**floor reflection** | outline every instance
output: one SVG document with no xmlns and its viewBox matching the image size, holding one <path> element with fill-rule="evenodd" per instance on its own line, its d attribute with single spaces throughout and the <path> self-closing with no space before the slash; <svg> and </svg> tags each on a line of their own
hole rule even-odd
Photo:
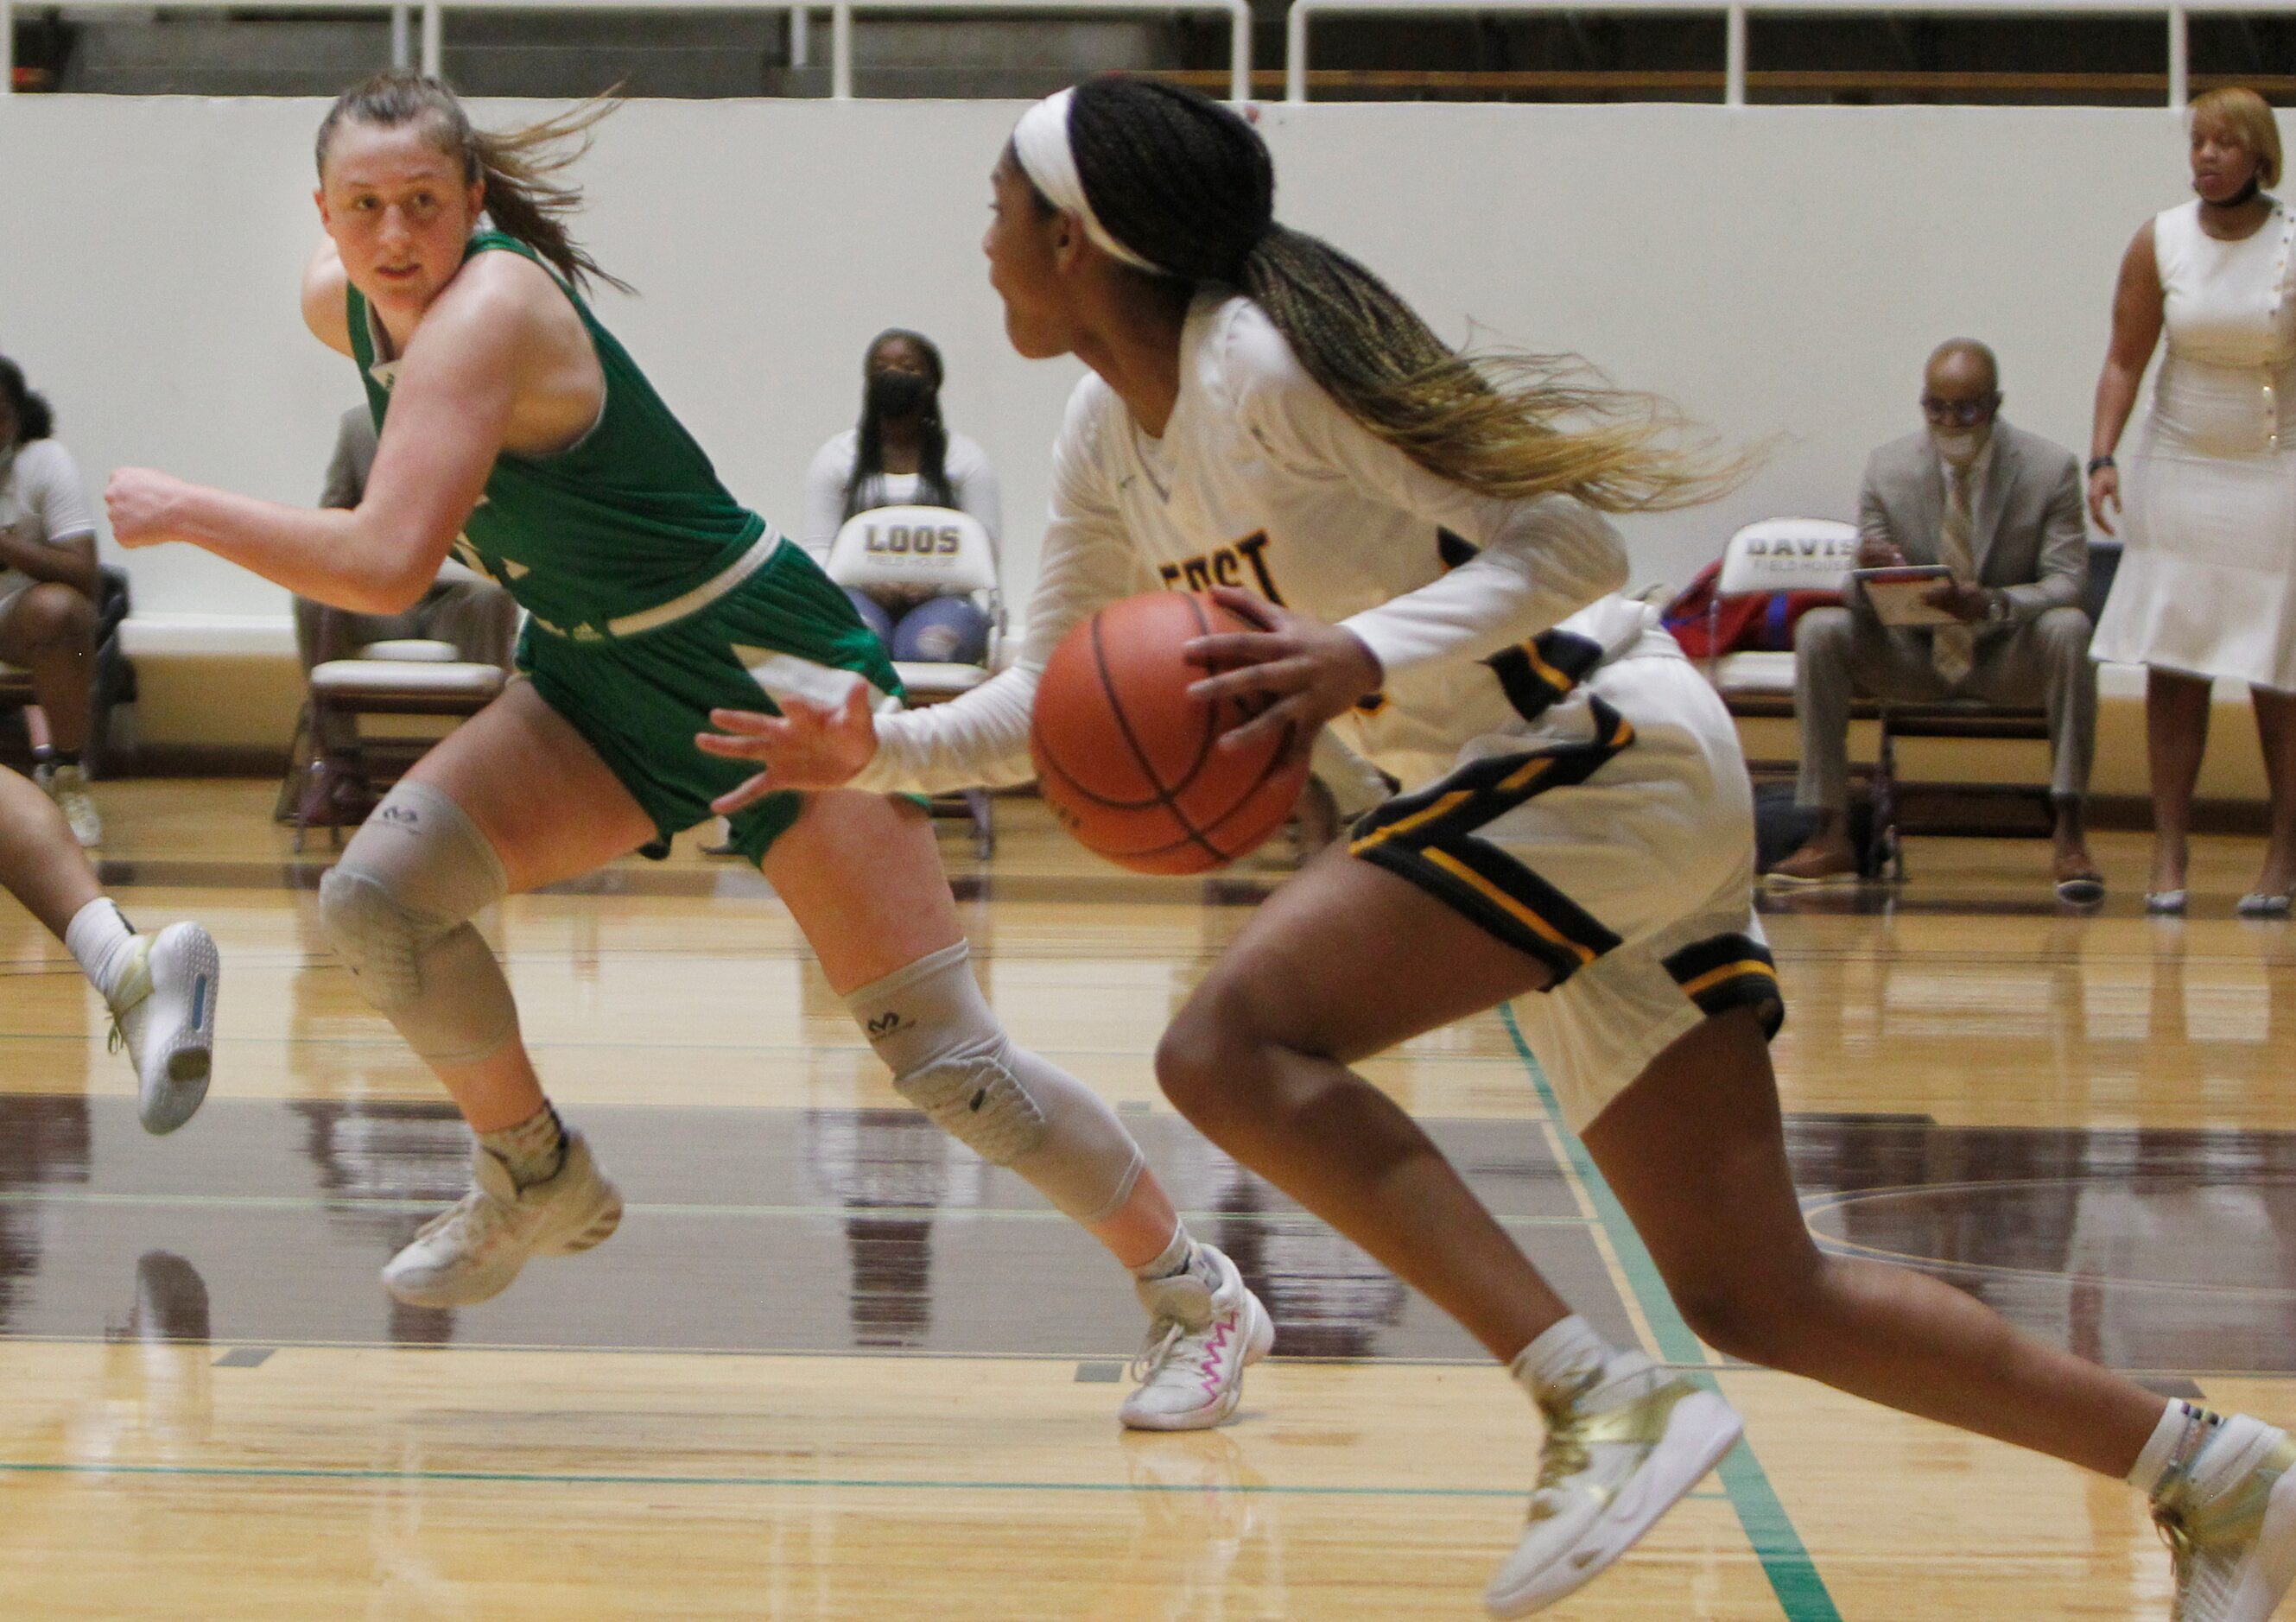
<svg viewBox="0 0 2296 1622">
<path fill-rule="evenodd" d="M 1270 1221 L 1270 1191 L 1265 1184 L 1231 1166 L 1231 1179 L 1216 1201 L 1211 1237 L 1232 1258 L 1279 1327 L 1278 1350 L 1286 1357 L 1358 1358 L 1378 1355 L 1382 1332 L 1398 1323 L 1409 1295 L 1405 1286 L 1361 1249 L 1318 1221 L 1297 1213 Z"/>
<path fill-rule="evenodd" d="M 928 1119 L 912 1110 L 812 1110 L 802 1114 L 807 1159 L 823 1190 L 847 1209 L 843 1228 L 851 1276 L 849 1296 L 853 1342 L 862 1348 L 916 1348 L 926 1344 L 932 1323 L 932 1235 L 937 1212 L 978 1205 L 980 1162 L 968 1154 L 959 1167 L 955 1143 Z"/>
<path fill-rule="evenodd" d="M 1095 1622 L 1234 1622 L 1243 1618 L 1286 1618 L 1295 1615 L 1287 1589 L 1278 1498 L 1263 1491 L 1267 1481 L 1249 1462 L 1244 1444 L 1228 1430 L 1187 1433 L 1123 1432 L 1120 1438 L 1136 1520 L 1128 1549 L 1086 1612 Z"/>
<path fill-rule="evenodd" d="M 318 1187 L 331 1197 L 323 1217 L 329 1228 L 355 1239 L 377 1267 L 412 1239 L 431 1212 L 457 1201 L 468 1188 L 471 1137 L 459 1117 L 439 1106 L 348 1102 L 336 1100 L 297 1100 L 286 1105 L 303 1125 L 301 1151 L 316 1172 Z M 386 1305 L 388 1340 L 396 1345 L 446 1345 L 454 1339 L 455 1315 L 454 1309 L 412 1307 L 382 1294 L 379 1282 L 375 1289 Z"/>
<path fill-rule="evenodd" d="M 2093 1359 L 2124 1369 L 2284 1372 L 2296 1368 L 2296 1139 L 2279 1134 L 2155 1130 L 2018 1130 L 1942 1127 L 1923 1123 L 1796 1119 L 1789 1129 L 1812 1227 L 1835 1249 L 1906 1261 L 1972 1292 L 2017 1322 Z"/>
<path fill-rule="evenodd" d="M 6 1198 L 12 1193 L 86 1184 L 89 1178 L 91 1135 L 88 1100 L 78 1094 L 10 1096 L 0 1114 L 0 1334 L 14 1327 L 29 1286 L 41 1268 L 45 1233 L 45 1213 L 38 1204 Z"/>
<path fill-rule="evenodd" d="M 121 1320 L 107 1320 L 100 1399 L 78 1405 L 70 1422 L 70 1449 L 76 1462 L 180 1459 L 210 1438 L 214 1431 L 213 1356 L 209 1293 L 200 1270 L 184 1257 L 166 1249 L 144 1252 L 135 1264 L 132 1293 Z"/>
</svg>

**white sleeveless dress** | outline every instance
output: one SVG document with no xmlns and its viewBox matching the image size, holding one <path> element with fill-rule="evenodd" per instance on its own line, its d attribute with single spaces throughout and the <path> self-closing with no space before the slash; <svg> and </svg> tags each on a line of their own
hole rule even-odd
<svg viewBox="0 0 2296 1622">
<path fill-rule="evenodd" d="M 2296 303 L 2290 283 L 2296 217 L 2280 204 L 2253 234 L 2239 242 L 2218 242 L 2202 231 L 2197 200 L 2156 216 L 2154 228 L 2167 347 L 2136 454 L 2123 466 L 2125 554 L 2091 646 L 2095 657 L 2296 692 Z"/>
</svg>

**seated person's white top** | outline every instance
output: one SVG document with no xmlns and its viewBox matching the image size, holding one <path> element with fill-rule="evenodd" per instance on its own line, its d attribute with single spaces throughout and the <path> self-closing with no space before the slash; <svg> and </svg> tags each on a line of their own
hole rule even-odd
<svg viewBox="0 0 2296 1622">
<path fill-rule="evenodd" d="M 76 463 L 66 448 L 52 438 L 39 438 L 12 447 L 0 447 L 0 529 L 9 529 L 21 539 L 53 546 L 93 545 L 96 528 Z M 30 576 L 17 569 L 0 567 L 0 613 L 34 582 Z"/>
<path fill-rule="evenodd" d="M 806 477 L 800 542 L 816 561 L 825 564 L 837 535 L 848 516 L 846 496 L 858 450 L 858 430 L 848 429 L 829 439 L 814 456 Z M 993 549 L 1001 540 L 1001 497 L 996 473 L 982 448 L 966 435 L 949 431 L 944 469 L 957 508 L 978 520 L 988 531 Z M 918 503 L 920 474 L 880 473 L 865 483 L 855 512 Z"/>
</svg>

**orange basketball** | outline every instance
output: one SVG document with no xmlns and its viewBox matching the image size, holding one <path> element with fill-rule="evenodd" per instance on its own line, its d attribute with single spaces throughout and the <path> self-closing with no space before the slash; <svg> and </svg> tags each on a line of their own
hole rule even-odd
<svg viewBox="0 0 2296 1622">
<path fill-rule="evenodd" d="M 1236 752 L 1217 747 L 1218 737 L 1253 713 L 1232 700 L 1214 705 L 1189 697 L 1187 687 L 1207 673 L 1182 658 L 1186 643 L 1203 635 L 1259 628 L 1205 596 L 1157 590 L 1111 604 L 1069 631 L 1046 666 L 1035 699 L 1030 742 L 1042 794 L 1061 823 L 1093 851 L 1133 871 L 1191 874 L 1224 866 L 1259 846 L 1285 823 L 1305 783 L 1308 767 L 1282 763 L 1292 740 L 1291 728 L 1267 746 Z"/>
</svg>

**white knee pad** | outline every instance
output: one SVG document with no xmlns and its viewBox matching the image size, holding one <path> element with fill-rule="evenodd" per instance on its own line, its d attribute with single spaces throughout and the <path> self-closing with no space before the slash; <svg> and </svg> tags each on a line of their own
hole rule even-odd
<svg viewBox="0 0 2296 1622">
<path fill-rule="evenodd" d="M 468 919 L 507 893 L 505 871 L 483 835 L 450 798 L 420 782 L 401 782 L 391 791 L 321 881 L 320 914 L 328 936 L 371 1005 L 388 1015 L 419 1055 L 437 1064 L 470 1064 L 489 1057 L 517 1032 L 516 1011 L 498 963 Z"/>
<path fill-rule="evenodd" d="M 1060 1210 L 1088 1225 L 1111 1215 L 1128 1200 L 1144 1163 L 1132 1138 L 1103 1100 L 1045 1061 L 1013 1044 L 984 1000 L 970 968 L 968 946 L 959 941 L 849 996 L 848 1006 L 894 1075 L 894 1087 L 937 1124 L 992 1163 L 1007 1167 L 1032 1184 Z"/>
<path fill-rule="evenodd" d="M 1041 1146 L 1051 1130 L 1040 1106 L 1023 1086 L 1004 1057 L 991 1053 L 974 1056 L 948 1055 L 927 1061 L 921 1069 L 896 1077 L 896 1089 L 940 1126 L 992 1164 L 1011 1166 Z"/>
</svg>

